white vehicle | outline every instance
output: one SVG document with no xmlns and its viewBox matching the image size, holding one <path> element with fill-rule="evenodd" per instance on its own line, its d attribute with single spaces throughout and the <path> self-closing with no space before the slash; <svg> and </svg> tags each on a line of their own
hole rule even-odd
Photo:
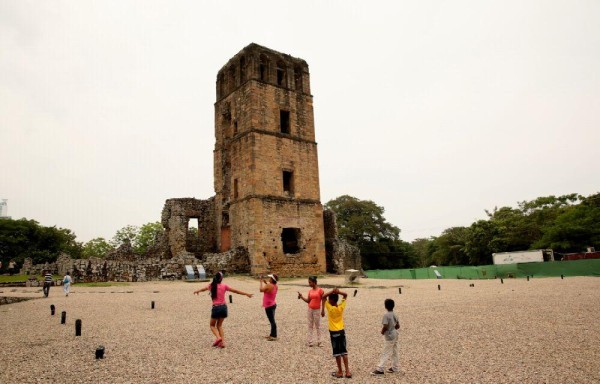
<svg viewBox="0 0 600 384">
<path fill-rule="evenodd" d="M 552 249 L 543 249 L 539 250 L 533 250 L 523 251 L 509 252 L 493 253 L 493 262 L 495 265 L 500 264 L 507 264 L 526 263 L 535 262 L 554 261 L 554 255 Z"/>
</svg>

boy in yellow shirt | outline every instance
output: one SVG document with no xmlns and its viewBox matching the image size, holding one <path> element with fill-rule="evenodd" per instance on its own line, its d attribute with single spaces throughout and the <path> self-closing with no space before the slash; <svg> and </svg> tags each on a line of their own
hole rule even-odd
<svg viewBox="0 0 600 384">
<path fill-rule="evenodd" d="M 346 304 L 347 293 L 340 291 L 337 287 L 329 292 L 325 293 L 322 298 L 322 305 L 321 316 L 325 317 L 325 307 L 327 310 L 330 336 L 333 352 L 337 365 L 337 372 L 332 372 L 332 376 L 339 378 L 344 377 L 342 370 L 341 362 L 343 361 L 346 373 L 345 378 L 351 378 L 352 376 L 349 370 L 344 325 L 343 314 Z M 342 298 L 341 302 L 338 306 L 338 298 L 340 294 Z"/>
</svg>

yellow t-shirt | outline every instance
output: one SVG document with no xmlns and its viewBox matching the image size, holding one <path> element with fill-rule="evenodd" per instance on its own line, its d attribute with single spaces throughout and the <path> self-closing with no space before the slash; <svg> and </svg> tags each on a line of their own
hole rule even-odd
<svg viewBox="0 0 600 384">
<path fill-rule="evenodd" d="M 346 300 L 342 299 L 341 303 L 336 306 L 331 305 L 327 299 L 325 303 L 325 307 L 328 311 L 328 315 L 329 331 L 339 331 L 344 330 L 343 312 L 345 308 L 346 304 Z"/>
</svg>

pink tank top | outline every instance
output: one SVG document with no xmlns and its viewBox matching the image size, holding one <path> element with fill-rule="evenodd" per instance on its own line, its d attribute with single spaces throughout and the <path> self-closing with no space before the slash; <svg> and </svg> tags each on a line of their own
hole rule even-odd
<svg viewBox="0 0 600 384">
<path fill-rule="evenodd" d="M 270 307 L 276 304 L 275 298 L 277 293 L 278 288 L 279 287 L 275 284 L 272 285 L 273 289 L 269 292 L 264 292 L 263 295 L 263 307 L 266 308 Z"/>
</svg>

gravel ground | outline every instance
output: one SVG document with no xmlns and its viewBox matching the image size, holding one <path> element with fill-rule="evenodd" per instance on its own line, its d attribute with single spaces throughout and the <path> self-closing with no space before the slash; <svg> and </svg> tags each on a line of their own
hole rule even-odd
<svg viewBox="0 0 600 384">
<path fill-rule="evenodd" d="M 249 383 L 264 381 L 274 383 L 324 383 L 344 381 L 363 383 L 386 381 L 410 383 L 600 383 L 600 279 L 591 277 L 517 279 L 480 281 L 456 280 L 387 280 L 363 279 L 357 287 L 342 289 L 349 293 L 345 319 L 352 379 L 334 379 L 329 374 L 335 369 L 325 320 L 322 324 L 323 347 L 306 347 L 306 304 L 297 299 L 297 290 L 308 291 L 306 279 L 284 280 L 280 282 L 276 315 L 280 340 L 271 342 L 262 338 L 269 333 L 269 324 L 261 305 L 258 280 L 247 277 L 226 277 L 225 282 L 237 289 L 256 293 L 252 299 L 234 294 L 225 323 L 226 349 L 211 348 L 213 337 L 209 329 L 210 299 L 206 293 L 196 296 L 191 291 L 207 283 L 166 282 L 134 283 L 127 286 L 93 288 L 74 285 L 69 297 L 63 297 L 62 287 L 52 287 L 49 298 L 42 298 L 41 288 L 1 288 L 0 296 L 29 296 L 37 299 L 0 306 L 0 383 L 68 382 L 73 383 L 153 383 L 176 382 Z M 401 325 L 400 348 L 401 373 L 374 377 L 369 374 L 378 360 L 383 341 L 379 332 L 385 298 L 394 298 Z M 330 276 L 318 280 L 321 285 L 344 285 L 342 276 Z M 105 359 L 95 360 L 95 350 L 102 344 L 105 348 Z M 82 336 L 75 337 L 75 319 L 82 319 Z M 67 312 L 66 324 L 60 324 L 62 310 Z M 50 304 L 56 305 L 56 316 L 50 316 Z"/>
</svg>

